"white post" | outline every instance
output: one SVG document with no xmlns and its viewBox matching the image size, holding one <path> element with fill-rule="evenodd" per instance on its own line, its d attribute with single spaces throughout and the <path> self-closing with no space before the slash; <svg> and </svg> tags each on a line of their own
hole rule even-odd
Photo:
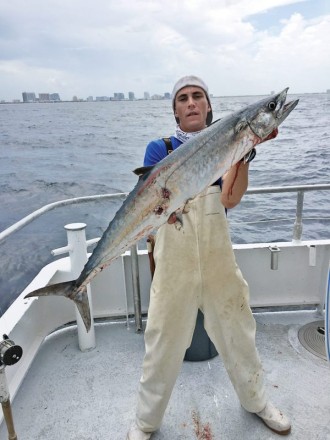
<svg viewBox="0 0 330 440">
<path fill-rule="evenodd" d="M 73 275 L 73 278 L 77 278 L 80 274 L 88 258 L 87 253 L 86 236 L 85 232 L 86 224 L 82 223 L 73 223 L 73 224 L 64 225 L 67 232 L 69 254 L 71 263 L 71 271 Z M 76 313 L 78 336 L 79 347 L 81 351 L 88 351 L 94 349 L 96 345 L 95 338 L 91 292 L 90 285 L 87 285 L 87 292 L 91 316 L 91 327 L 88 333 L 78 310 L 76 308 Z"/>
</svg>

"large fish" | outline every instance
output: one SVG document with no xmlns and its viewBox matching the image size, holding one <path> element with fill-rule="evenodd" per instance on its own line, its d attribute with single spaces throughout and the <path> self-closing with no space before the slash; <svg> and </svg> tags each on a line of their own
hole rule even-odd
<svg viewBox="0 0 330 440">
<path fill-rule="evenodd" d="M 72 299 L 78 307 L 87 331 L 90 329 L 91 319 L 86 286 L 98 273 L 139 240 L 145 237 L 168 221 L 173 214 L 183 209 L 187 201 L 192 199 L 221 177 L 229 169 L 246 155 L 257 144 L 276 136 L 277 128 L 297 105 L 298 99 L 285 104 L 288 88 L 279 93 L 263 99 L 215 122 L 196 136 L 189 140 L 153 167 L 140 168 L 135 171 L 140 177 L 135 187 L 128 196 L 110 223 L 97 245 L 77 280 L 47 286 L 32 292 L 25 297 L 52 295 L 60 295 Z"/>
</svg>

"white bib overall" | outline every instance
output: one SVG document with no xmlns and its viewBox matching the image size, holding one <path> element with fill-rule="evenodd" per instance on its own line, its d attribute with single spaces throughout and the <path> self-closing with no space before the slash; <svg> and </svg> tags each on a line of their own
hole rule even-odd
<svg viewBox="0 0 330 440">
<path fill-rule="evenodd" d="M 146 353 L 143 364 L 143 372 L 140 384 L 136 421 L 139 428 L 146 432 L 155 431 L 160 427 L 168 402 L 187 349 L 191 343 L 199 308 L 204 314 L 204 326 L 222 359 L 242 406 L 250 412 L 259 412 L 265 407 L 266 403 L 262 368 L 255 345 L 255 321 L 249 306 L 249 289 L 236 263 L 230 237 L 224 208 L 220 201 L 220 187 L 212 186 L 201 195 L 188 204 L 189 213 L 183 215 L 183 226 L 180 231 L 173 225 L 165 224 L 158 230 L 154 254 L 156 267 L 150 293 L 150 301 L 145 338 Z"/>
</svg>

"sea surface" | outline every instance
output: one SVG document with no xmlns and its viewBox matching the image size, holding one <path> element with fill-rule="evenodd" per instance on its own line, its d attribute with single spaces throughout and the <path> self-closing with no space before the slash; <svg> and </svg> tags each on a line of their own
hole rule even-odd
<svg viewBox="0 0 330 440">
<path fill-rule="evenodd" d="M 74 197 L 131 191 L 137 179 L 132 170 L 142 165 L 146 145 L 151 139 L 168 136 L 174 133 L 175 125 L 170 100 L 156 101 L 140 101 L 38 103 L 30 104 L 0 104 L 0 231 L 4 230 L 25 216 L 49 203 Z M 298 106 L 281 126 L 278 137 L 258 147 L 256 159 L 250 165 L 250 187 L 279 186 L 330 183 L 330 94 L 304 94 L 299 95 L 288 95 L 290 99 L 300 98 Z M 0 244 L 0 314 L 2 314 L 45 264 L 53 260 L 51 250 L 66 245 L 66 234 L 63 226 L 68 223 L 83 222 L 87 224 L 86 234 L 88 239 L 100 236 L 120 206 L 121 200 L 62 208 L 44 215 Z M 293 193 L 272 195 L 246 195 L 239 206 L 228 212 L 233 243 L 291 241 L 296 205 L 296 197 Z M 305 193 L 303 239 L 329 239 L 330 213 L 330 191 L 318 191 Z M 220 97 L 212 99 L 214 119 L 220 118 L 259 100 L 261 96 L 242 97 Z"/>
</svg>

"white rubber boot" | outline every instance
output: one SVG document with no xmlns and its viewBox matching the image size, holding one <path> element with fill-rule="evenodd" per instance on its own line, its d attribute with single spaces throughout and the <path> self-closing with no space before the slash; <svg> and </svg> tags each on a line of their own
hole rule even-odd
<svg viewBox="0 0 330 440">
<path fill-rule="evenodd" d="M 290 433 L 291 429 L 291 422 L 280 410 L 275 407 L 272 403 L 268 402 L 263 410 L 255 414 L 260 417 L 267 426 L 269 428 L 276 433 L 280 435 L 286 435 Z"/>
<path fill-rule="evenodd" d="M 136 424 L 133 424 L 128 432 L 126 439 L 127 440 L 149 440 L 151 437 L 152 433 L 147 433 L 142 431 L 138 428 Z"/>
</svg>

